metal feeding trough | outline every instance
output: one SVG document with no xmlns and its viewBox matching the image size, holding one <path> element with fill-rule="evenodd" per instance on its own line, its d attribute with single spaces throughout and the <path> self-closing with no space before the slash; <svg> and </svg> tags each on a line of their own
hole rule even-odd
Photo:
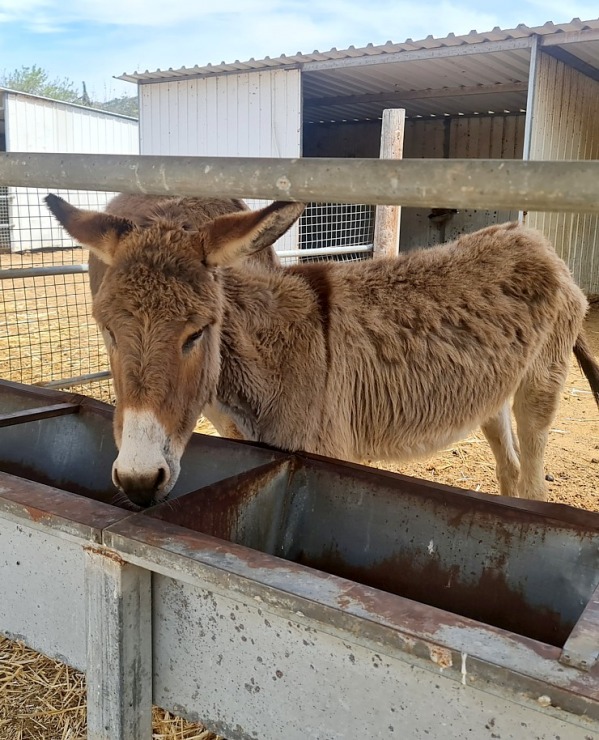
<svg viewBox="0 0 599 740">
<path fill-rule="evenodd" d="M 560 505 L 502 499 L 308 455 L 288 455 L 255 445 L 195 435 L 186 453 L 173 500 L 136 514 L 114 505 L 110 471 L 115 455 L 109 407 L 81 397 L 8 384 L 0 385 L 0 529 L 0 631 L 87 671 L 89 738 L 150 738 L 150 701 L 203 723 L 229 738 L 347 738 L 351 737 L 446 738 L 599 738 L 599 515 Z"/>
</svg>

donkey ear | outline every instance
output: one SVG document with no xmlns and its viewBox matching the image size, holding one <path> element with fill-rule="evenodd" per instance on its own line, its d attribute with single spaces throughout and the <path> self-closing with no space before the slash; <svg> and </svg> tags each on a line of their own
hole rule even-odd
<svg viewBox="0 0 599 740">
<path fill-rule="evenodd" d="M 48 208 L 69 234 L 78 242 L 90 248 L 96 256 L 108 265 L 112 264 L 117 246 L 121 238 L 136 227 L 131 221 L 105 213 L 81 210 L 71 205 L 63 199 L 53 194 L 49 194 L 45 199 Z"/>
<path fill-rule="evenodd" d="M 206 239 L 204 247 L 206 264 L 214 266 L 224 266 L 257 252 L 271 245 L 290 228 L 304 210 L 304 205 L 299 203 L 275 202 L 265 208 L 257 211 L 243 211 L 218 217 L 205 227 Z"/>
</svg>

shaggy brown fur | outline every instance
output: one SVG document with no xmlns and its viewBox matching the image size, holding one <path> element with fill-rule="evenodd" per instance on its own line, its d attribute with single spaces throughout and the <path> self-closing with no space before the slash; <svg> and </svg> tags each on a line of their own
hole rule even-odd
<svg viewBox="0 0 599 740">
<path fill-rule="evenodd" d="M 224 214 L 249 210 L 243 201 L 236 199 L 211 199 L 207 198 L 118 194 L 108 204 L 104 212 L 123 218 L 139 227 L 147 228 L 157 221 L 169 221 L 188 231 L 200 229 L 206 222 Z M 92 295 L 96 294 L 106 269 L 106 264 L 92 253 L 89 262 L 89 278 Z M 274 248 L 270 247 L 253 256 L 262 265 L 269 267 L 279 266 L 280 264 Z"/>
<path fill-rule="evenodd" d="M 141 448 L 159 427 L 168 483 L 156 469 L 134 473 L 121 487 L 143 505 L 166 495 L 177 477 L 179 457 L 202 410 L 225 433 L 235 428 L 241 436 L 289 450 L 304 450 L 348 460 L 381 459 L 404 460 L 433 453 L 481 426 L 495 454 L 500 490 L 506 495 L 544 499 L 543 453 L 573 349 L 597 396 L 599 392 L 599 370 L 581 334 L 587 301 L 543 235 L 515 224 L 492 226 L 442 246 L 402 255 L 397 259 L 354 263 L 330 263 L 269 270 L 238 260 L 272 243 L 299 215 L 298 205 L 276 203 L 260 212 L 242 212 L 217 218 L 195 233 L 174 227 L 170 220 L 130 231 L 96 213 L 94 229 L 87 221 L 89 216 L 52 196 L 48 205 L 66 229 L 110 265 L 94 301 L 94 316 L 111 337 L 111 362 L 117 390 L 116 439 L 119 444 L 125 409 L 136 413 L 131 429 L 143 428 L 146 439 L 126 443 Z M 512 431 L 510 409 L 511 398 L 518 429 L 518 444 Z"/>
</svg>

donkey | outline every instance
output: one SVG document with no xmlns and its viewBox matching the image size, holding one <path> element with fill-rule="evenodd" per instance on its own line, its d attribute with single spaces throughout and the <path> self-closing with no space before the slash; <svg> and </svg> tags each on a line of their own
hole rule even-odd
<svg viewBox="0 0 599 740">
<path fill-rule="evenodd" d="M 599 405 L 599 368 L 581 331 L 588 303 L 563 262 L 541 234 L 514 223 L 491 226 L 442 246 L 370 262 L 310 264 L 269 269 L 247 258 L 269 248 L 300 217 L 303 205 L 278 202 L 258 211 L 237 210 L 186 229 L 167 215 L 142 227 L 130 216 L 82 211 L 51 194 L 45 202 L 72 237 L 87 246 L 106 267 L 94 297 L 93 312 L 108 345 L 117 399 L 114 428 L 119 453 L 113 468 L 113 483 L 137 505 L 148 506 L 165 499 L 178 478 L 181 456 L 202 411 L 222 434 L 262 442 L 290 451 L 302 450 L 347 460 L 390 459 L 402 461 L 436 452 L 481 426 L 494 454 L 500 491 L 503 495 L 545 500 L 544 451 L 573 350 Z M 512 431 L 510 408 L 512 399 L 518 437 Z"/>
</svg>

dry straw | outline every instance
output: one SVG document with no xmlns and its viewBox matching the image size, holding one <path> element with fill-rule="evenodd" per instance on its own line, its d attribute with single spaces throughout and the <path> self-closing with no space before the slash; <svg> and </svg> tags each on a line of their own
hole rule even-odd
<svg viewBox="0 0 599 740">
<path fill-rule="evenodd" d="M 22 644 L 0 637 L 0 740 L 86 740 L 86 697 L 84 676 L 68 666 L 40 655 Z M 153 711 L 153 740 L 218 740 L 217 736 L 199 725 L 189 723 L 182 719 L 155 707 Z"/>
</svg>

